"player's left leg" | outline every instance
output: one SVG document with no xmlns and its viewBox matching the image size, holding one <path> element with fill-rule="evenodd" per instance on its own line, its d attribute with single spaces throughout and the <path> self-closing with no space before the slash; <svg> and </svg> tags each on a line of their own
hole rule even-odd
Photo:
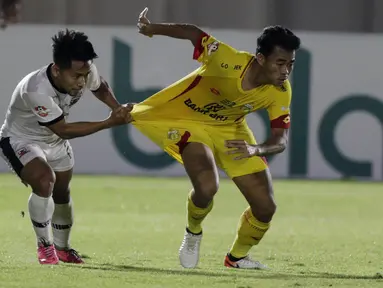
<svg viewBox="0 0 383 288">
<path fill-rule="evenodd" d="M 55 172 L 56 180 L 53 190 L 53 199 L 55 204 L 55 208 L 51 223 L 54 243 L 59 260 L 63 262 L 80 264 L 84 262 L 79 255 L 70 245 L 70 235 L 73 224 L 73 203 L 70 194 L 70 183 L 72 178 L 74 161 L 72 149 L 68 141 L 65 141 L 64 143 L 53 150 L 51 156 L 53 159 L 49 162 Z"/>
<path fill-rule="evenodd" d="M 250 206 L 241 215 L 235 240 L 230 250 L 225 259 L 225 266 L 230 267 L 246 269 L 264 269 L 266 267 L 257 261 L 252 260 L 248 254 L 251 248 L 259 243 L 269 228 L 273 216 L 276 210 L 276 204 L 274 200 L 273 190 L 271 181 L 271 177 L 268 167 L 265 170 L 258 172 L 242 176 L 234 177 L 233 180 L 246 199 Z"/>
</svg>

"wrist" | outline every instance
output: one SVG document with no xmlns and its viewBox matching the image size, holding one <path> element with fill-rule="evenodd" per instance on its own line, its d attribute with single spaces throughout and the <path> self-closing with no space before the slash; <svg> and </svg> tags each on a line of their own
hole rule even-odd
<svg viewBox="0 0 383 288">
<path fill-rule="evenodd" d="M 108 117 L 108 118 L 100 122 L 100 126 L 102 127 L 101 130 L 105 129 L 109 129 L 109 128 L 113 127 L 113 122 L 111 118 L 112 117 Z"/>
<path fill-rule="evenodd" d="M 154 35 L 158 34 L 158 29 L 160 28 L 160 24 L 150 23 L 151 24 L 147 24 L 147 29 L 148 33 Z"/>
<path fill-rule="evenodd" d="M 263 155 L 266 151 L 267 150 L 263 147 L 259 145 L 253 145 L 254 149 L 255 147 L 254 156 L 263 156 Z"/>
</svg>

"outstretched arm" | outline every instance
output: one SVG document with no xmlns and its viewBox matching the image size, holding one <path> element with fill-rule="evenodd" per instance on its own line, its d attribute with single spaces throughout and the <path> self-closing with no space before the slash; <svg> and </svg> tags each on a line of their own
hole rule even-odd
<svg viewBox="0 0 383 288">
<path fill-rule="evenodd" d="M 27 104 L 32 113 L 36 116 L 39 125 L 49 128 L 54 133 L 63 139 L 69 139 L 86 136 L 98 132 L 98 131 L 121 125 L 131 122 L 132 118 L 129 112 L 133 109 L 133 105 L 123 105 L 113 110 L 108 118 L 102 121 L 94 122 L 83 122 L 67 123 L 62 109 L 54 102 L 53 98 L 46 94 L 33 92 L 27 92 L 22 95 L 23 101 Z"/>
<path fill-rule="evenodd" d="M 201 38 L 205 33 L 199 28 L 195 25 L 191 24 L 182 24 L 162 23 L 156 24 L 149 21 L 147 17 L 148 8 L 146 8 L 140 13 L 137 26 L 139 28 L 139 32 L 144 35 L 151 37 L 154 35 L 161 35 L 170 37 L 180 39 L 190 40 L 195 47 L 199 45 Z"/>
</svg>

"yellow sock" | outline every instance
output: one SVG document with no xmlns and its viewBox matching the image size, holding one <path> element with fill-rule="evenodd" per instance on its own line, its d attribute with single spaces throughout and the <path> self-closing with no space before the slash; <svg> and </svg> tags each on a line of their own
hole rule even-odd
<svg viewBox="0 0 383 288">
<path fill-rule="evenodd" d="M 252 246 L 257 245 L 270 227 L 270 223 L 266 223 L 258 221 L 253 215 L 249 206 L 242 214 L 239 222 L 239 226 L 237 231 L 237 235 L 235 240 L 229 253 L 236 258 L 242 258 L 247 256 Z"/>
<path fill-rule="evenodd" d="M 189 194 L 187 205 L 188 215 L 187 214 L 188 222 L 187 229 L 191 232 L 195 234 L 198 234 L 202 232 L 202 228 L 201 224 L 204 219 L 212 209 L 213 207 L 213 201 L 210 202 L 209 206 L 205 208 L 201 208 L 196 206 L 195 205 L 191 199 L 191 194 Z"/>
</svg>

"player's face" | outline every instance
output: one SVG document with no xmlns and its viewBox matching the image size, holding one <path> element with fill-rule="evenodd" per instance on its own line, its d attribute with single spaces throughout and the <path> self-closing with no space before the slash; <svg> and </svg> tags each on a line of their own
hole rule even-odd
<svg viewBox="0 0 383 288">
<path fill-rule="evenodd" d="M 268 79 L 272 84 L 280 87 L 289 76 L 293 69 L 294 64 L 295 60 L 295 51 L 287 51 L 279 47 L 275 47 L 275 48 L 272 54 L 265 58 L 264 65 L 265 72 Z"/>
<path fill-rule="evenodd" d="M 91 63 L 90 61 L 86 62 L 78 61 L 72 61 L 72 66 L 68 69 L 59 69 L 58 74 L 58 79 L 60 83 L 61 88 L 63 88 L 69 95 L 73 96 L 77 96 L 81 90 L 85 87 L 90 71 L 90 67 Z"/>
</svg>

